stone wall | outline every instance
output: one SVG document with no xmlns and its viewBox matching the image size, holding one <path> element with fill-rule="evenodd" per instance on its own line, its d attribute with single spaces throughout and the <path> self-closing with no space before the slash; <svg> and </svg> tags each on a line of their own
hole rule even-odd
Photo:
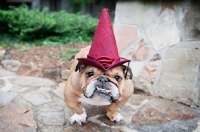
<svg viewBox="0 0 200 132">
<path fill-rule="evenodd" d="M 117 2 L 115 14 L 114 30 L 120 53 L 121 56 L 131 59 L 130 67 L 132 68 L 134 77 L 133 79 L 136 91 L 142 91 L 147 94 L 171 100 L 193 106 L 200 106 L 200 86 L 199 81 L 200 75 L 199 71 L 200 65 L 200 4 L 199 0 L 178 0 L 172 1 L 164 0 L 150 1 L 146 0 L 138 1 L 124 1 L 122 0 Z"/>
</svg>

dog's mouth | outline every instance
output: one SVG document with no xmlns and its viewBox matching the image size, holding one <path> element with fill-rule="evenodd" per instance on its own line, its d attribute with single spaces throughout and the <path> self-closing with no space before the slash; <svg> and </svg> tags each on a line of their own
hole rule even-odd
<svg viewBox="0 0 200 132">
<path fill-rule="evenodd" d="M 115 103 L 116 101 L 113 97 L 111 92 L 113 91 L 109 89 L 105 89 L 97 86 L 94 88 L 96 88 L 93 93 L 90 97 L 90 98 L 97 99 L 101 99 L 102 101 L 102 99 L 111 103 Z"/>
<path fill-rule="evenodd" d="M 111 90 L 107 90 L 99 87 L 97 86 L 96 85 L 96 90 L 94 91 L 98 91 L 109 95 L 112 96 L 111 94 Z"/>
</svg>

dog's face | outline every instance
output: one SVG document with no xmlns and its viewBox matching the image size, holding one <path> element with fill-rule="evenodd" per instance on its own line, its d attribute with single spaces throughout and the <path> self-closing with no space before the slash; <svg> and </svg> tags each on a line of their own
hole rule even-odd
<svg viewBox="0 0 200 132">
<path fill-rule="evenodd" d="M 132 74 L 131 69 L 126 67 L 127 66 L 118 66 L 111 69 L 107 71 L 104 71 L 95 67 L 89 66 L 90 65 L 81 64 L 79 63 L 76 68 L 76 72 L 79 68 L 80 76 L 80 81 L 81 89 L 83 93 L 86 98 L 99 99 L 101 99 L 108 102 L 113 103 L 119 100 L 120 96 L 123 94 L 122 92 L 125 87 L 125 82 L 127 78 L 131 79 L 132 78 Z"/>
</svg>

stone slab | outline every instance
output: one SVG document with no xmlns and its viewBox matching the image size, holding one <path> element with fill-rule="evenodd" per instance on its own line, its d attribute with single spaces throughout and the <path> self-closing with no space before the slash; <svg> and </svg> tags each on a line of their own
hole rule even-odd
<svg viewBox="0 0 200 132">
<path fill-rule="evenodd" d="M 132 25 L 138 25 L 144 28 L 148 27 L 152 22 L 156 16 L 156 14 L 158 14 L 160 6 L 158 6 L 162 3 L 156 2 L 153 5 L 151 2 L 145 1 L 147 2 L 129 1 L 118 1 L 116 5 L 115 14 L 115 23 L 127 24 Z"/>
<path fill-rule="evenodd" d="M 54 90 L 53 91 L 57 96 L 63 99 L 64 99 L 64 93 L 63 95 L 64 91 L 64 88 L 66 84 L 65 82 L 61 82 L 63 83 L 59 83 L 57 88 Z"/>
<path fill-rule="evenodd" d="M 71 125 L 66 127 L 64 132 L 98 132 L 96 131 L 101 132 L 125 132 L 125 131 L 118 129 L 114 127 L 115 128 L 111 128 L 107 126 L 102 126 L 97 123 L 96 123 L 89 121 L 87 123 L 82 126 L 81 126 L 77 124 Z"/>
<path fill-rule="evenodd" d="M 28 87 L 15 86 L 12 86 L 11 90 L 10 88 L 10 92 L 20 93 L 25 91 L 28 90 Z"/>
<path fill-rule="evenodd" d="M 0 89 L 5 86 L 5 81 L 1 79 L 0 80 Z"/>
<path fill-rule="evenodd" d="M 1 45 L 0 48 L 0 57 L 3 58 L 4 54 L 5 56 L 6 51 Z"/>
<path fill-rule="evenodd" d="M 61 74 L 60 72 L 61 75 L 61 78 L 67 80 L 69 76 L 69 70 L 67 69 L 63 70 L 61 70 Z"/>
<path fill-rule="evenodd" d="M 19 68 L 21 66 L 21 62 L 17 60 L 13 60 L 10 59 L 6 60 L 1 61 L 2 65 L 7 69 L 11 71 L 16 72 Z"/>
<path fill-rule="evenodd" d="M 199 132 L 200 130 L 200 122 L 199 120 L 197 124 L 199 126 L 192 132 Z"/>
<path fill-rule="evenodd" d="M 169 48 L 168 52 L 167 52 L 164 60 L 163 61 L 159 79 L 158 79 L 156 84 L 157 84 L 152 91 L 152 95 L 161 97 L 167 99 L 172 100 L 183 103 L 189 105 L 196 104 L 200 106 L 199 91 L 198 82 L 199 84 L 199 77 L 200 55 L 200 42 L 182 42 L 177 45 L 173 47 Z"/>
<path fill-rule="evenodd" d="M 7 92 L 0 91 L 0 107 L 4 106 L 6 104 L 10 103 L 18 94 L 19 93 Z"/>
<path fill-rule="evenodd" d="M 151 131 L 166 131 L 168 128 L 168 131 L 172 130 L 173 131 L 179 131 L 186 130 L 184 131 L 194 130 L 197 126 L 197 121 L 199 118 L 199 113 L 195 111 L 200 111 L 172 101 L 165 100 L 160 98 L 156 98 L 151 96 L 133 95 L 129 101 L 130 104 L 133 105 L 140 103 L 145 100 L 148 99 L 149 101 L 138 110 L 139 111 L 132 115 L 132 121 L 128 126 L 129 128 L 138 130 L 139 131 L 146 131 L 144 132 Z"/>
<path fill-rule="evenodd" d="M 5 77 L 12 76 L 16 75 L 16 73 L 8 71 L 5 70 L 0 68 L 0 77 Z"/>
<path fill-rule="evenodd" d="M 28 101 L 34 105 L 41 105 L 52 101 L 51 95 L 49 94 L 49 90 L 44 90 L 42 87 L 41 89 L 29 92 L 22 95 L 22 97 L 26 99 Z"/>
<path fill-rule="evenodd" d="M 56 86 L 56 83 L 48 79 L 42 78 L 33 77 L 25 76 L 17 76 L 11 79 L 10 80 L 11 83 L 15 85 L 25 86 L 40 87 L 52 87 Z"/>
<path fill-rule="evenodd" d="M 63 125 L 64 123 L 64 116 L 63 107 L 53 107 L 49 108 L 42 108 L 38 109 L 39 116 L 40 114 L 42 117 L 43 123 L 46 125 L 55 125 L 55 126 L 59 125 Z"/>
<path fill-rule="evenodd" d="M 200 40 L 200 22 L 199 24 L 200 17 L 200 13 L 199 15 L 200 9 L 200 1 L 198 0 L 194 0 L 190 1 L 184 3 L 186 4 L 182 6 L 183 9 L 181 10 L 185 12 L 184 17 L 183 15 L 183 20 L 181 24 L 182 28 L 182 34 L 183 40 Z"/>
<path fill-rule="evenodd" d="M 11 104 L 5 106 L 1 108 L 0 109 L 0 131 L 3 132 L 36 132 L 37 128 L 36 122 L 33 119 L 33 112 L 30 108 L 28 112 L 24 113 L 24 110 L 25 112 L 27 108 L 23 106 L 16 104 L 11 103 Z"/>
<path fill-rule="evenodd" d="M 21 65 L 17 71 L 16 72 L 18 75 L 27 76 L 42 77 L 42 71 L 38 69 L 31 67 L 32 66 Z"/>
<path fill-rule="evenodd" d="M 137 26 L 132 25 L 120 24 L 114 24 L 113 29 L 114 27 L 114 32 L 116 40 L 117 45 L 118 47 L 118 51 L 121 52 L 124 48 L 130 44 L 138 38 L 138 30 Z"/>
<path fill-rule="evenodd" d="M 164 10 L 160 16 L 157 16 L 155 20 L 149 27 L 145 29 L 147 37 L 148 37 L 150 43 L 154 49 L 158 51 L 158 50 L 168 46 L 169 45 L 171 46 L 176 44 L 180 42 L 181 38 L 179 34 L 180 31 L 177 24 L 176 23 L 176 16 L 175 11 L 167 8 L 167 9 Z"/>
<path fill-rule="evenodd" d="M 198 119 L 192 119 L 194 120 L 182 121 L 177 120 L 162 124 L 156 125 L 151 125 L 143 126 L 138 128 L 137 131 L 142 132 L 200 132 L 198 131 L 194 131 L 197 127 L 197 125 Z M 128 127 L 131 128 L 133 127 L 129 124 Z"/>
<path fill-rule="evenodd" d="M 40 132 L 64 132 L 63 126 L 48 126 L 46 125 L 40 128 Z"/>
</svg>

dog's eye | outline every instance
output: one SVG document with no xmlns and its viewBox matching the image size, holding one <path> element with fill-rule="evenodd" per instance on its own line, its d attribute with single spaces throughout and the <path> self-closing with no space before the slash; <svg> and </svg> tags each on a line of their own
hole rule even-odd
<svg viewBox="0 0 200 132">
<path fill-rule="evenodd" d="M 86 73 L 87 77 L 89 77 L 93 76 L 93 72 L 90 72 Z"/>
<path fill-rule="evenodd" d="M 117 79 L 115 80 L 119 82 L 121 81 L 121 77 L 117 75 L 113 78 Z"/>
</svg>

